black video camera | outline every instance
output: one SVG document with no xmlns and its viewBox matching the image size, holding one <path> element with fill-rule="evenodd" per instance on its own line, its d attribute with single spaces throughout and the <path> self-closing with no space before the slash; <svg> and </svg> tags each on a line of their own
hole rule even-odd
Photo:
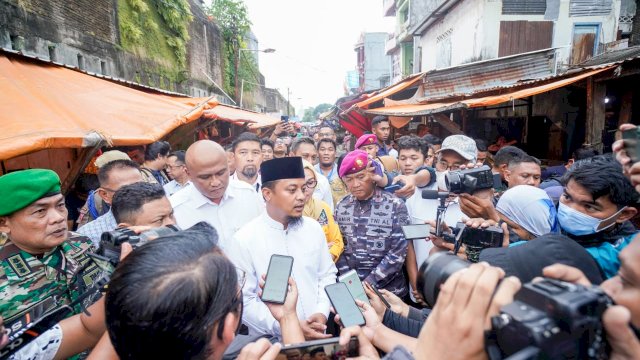
<svg viewBox="0 0 640 360">
<path fill-rule="evenodd" d="M 503 240 L 503 231 L 500 227 L 492 226 L 484 228 L 477 228 L 467 227 L 463 222 L 458 222 L 455 228 L 452 229 L 453 234 L 443 234 L 444 240 L 453 243 L 458 243 L 465 244 L 465 251 L 467 258 L 470 262 L 478 262 L 480 251 L 487 248 L 501 247 Z"/>
<path fill-rule="evenodd" d="M 605 359 L 609 350 L 601 320 L 602 314 L 613 301 L 598 287 L 587 287 L 551 279 L 544 279 L 538 282 L 531 282 L 523 285 L 522 289 L 516 294 L 514 302 L 502 308 L 500 314 L 492 319 L 492 328 L 487 334 L 487 350 L 495 357 L 497 350 L 501 357 L 512 356 L 519 359 L 555 359 L 559 358 L 592 359 Z M 429 257 L 421 266 L 418 278 L 418 287 L 429 305 L 435 305 L 440 288 L 453 273 L 468 267 L 470 263 L 448 253 L 438 253 Z"/>
<path fill-rule="evenodd" d="M 167 225 L 169 226 L 152 229 L 138 234 L 128 228 L 117 229 L 113 231 L 104 232 L 101 236 L 100 246 L 96 253 L 108 259 L 113 265 L 117 265 L 119 262 L 121 251 L 121 245 L 126 242 L 130 243 L 134 249 L 137 248 L 150 240 L 161 236 L 168 235 L 179 230 L 178 228 L 172 225 Z"/>
<path fill-rule="evenodd" d="M 445 177 L 445 181 L 447 188 L 451 193 L 458 194 L 464 193 L 471 194 L 479 190 L 494 188 L 494 180 L 493 175 L 489 166 L 484 165 L 479 168 L 475 168 L 471 169 L 454 171 L 447 173 Z"/>
</svg>

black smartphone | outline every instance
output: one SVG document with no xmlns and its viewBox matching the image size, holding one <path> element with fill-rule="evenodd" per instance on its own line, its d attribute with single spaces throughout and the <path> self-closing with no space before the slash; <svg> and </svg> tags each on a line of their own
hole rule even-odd
<svg viewBox="0 0 640 360">
<path fill-rule="evenodd" d="M 404 234 L 406 240 L 420 239 L 424 239 L 428 237 L 430 233 L 430 225 L 426 224 L 411 224 L 409 225 L 402 226 L 402 230 Z"/>
<path fill-rule="evenodd" d="M 344 327 L 356 326 L 361 326 L 365 325 L 365 320 L 361 312 L 349 290 L 346 284 L 339 281 L 338 283 L 326 285 L 325 290 L 335 311 L 340 315 L 340 319 Z"/>
<path fill-rule="evenodd" d="M 336 338 L 324 339 L 305 342 L 293 345 L 289 345 L 283 346 L 280 353 L 286 356 L 287 359 L 303 359 L 306 354 L 312 359 L 341 359 L 355 357 L 359 357 L 359 343 L 357 337 L 352 337 L 347 346 L 341 346 L 339 343 L 339 339 L 337 336 Z"/>
<path fill-rule="evenodd" d="M 390 304 L 388 302 L 384 297 L 379 291 L 375 285 L 373 285 L 369 284 L 369 285 L 373 290 L 375 293 L 381 300 L 385 306 L 389 309 L 391 308 Z"/>
<path fill-rule="evenodd" d="M 261 300 L 265 302 L 284 304 L 288 290 L 288 280 L 291 274 L 294 257 L 289 256 L 274 254 L 271 257 L 265 280 L 265 284 L 262 293 Z"/>
<path fill-rule="evenodd" d="M 640 142 L 638 142 L 638 133 L 640 130 L 640 128 L 635 128 L 633 129 L 626 130 L 622 132 L 622 137 L 625 151 L 633 163 L 639 162 L 640 149 L 639 148 Z"/>
<path fill-rule="evenodd" d="M 287 123 L 289 120 L 289 116 L 285 115 L 282 115 L 281 117 L 281 121 L 285 123 Z"/>
</svg>

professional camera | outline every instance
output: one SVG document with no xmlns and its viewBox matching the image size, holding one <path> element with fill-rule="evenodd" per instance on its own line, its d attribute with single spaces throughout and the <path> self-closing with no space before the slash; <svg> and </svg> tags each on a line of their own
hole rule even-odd
<svg viewBox="0 0 640 360">
<path fill-rule="evenodd" d="M 587 287 L 551 279 L 542 279 L 541 281 L 524 284 L 522 288 L 515 296 L 514 302 L 503 307 L 500 314 L 492 319 L 492 328 L 487 334 L 487 348 L 495 359 L 496 351 L 502 356 L 513 356 L 519 359 L 554 359 L 558 358 L 593 359 L 605 359 L 609 350 L 601 321 L 602 314 L 613 302 L 599 287 Z M 418 286 L 428 304 L 435 305 L 440 288 L 453 273 L 468 267 L 470 263 L 448 253 L 439 253 L 431 256 L 421 266 L 418 278 Z"/>
<path fill-rule="evenodd" d="M 446 174 L 445 181 L 447 188 L 451 193 L 458 194 L 464 193 L 471 194 L 479 190 L 494 188 L 494 180 L 493 175 L 489 166 L 484 165 L 482 167 L 465 170 L 452 171 Z"/>
<path fill-rule="evenodd" d="M 97 252 L 98 255 L 105 257 L 113 264 L 117 265 L 119 262 L 121 251 L 121 245 L 126 242 L 130 243 L 134 249 L 153 239 L 161 236 L 168 235 L 179 230 L 178 228 L 172 225 L 167 225 L 169 226 L 156 228 L 138 234 L 128 228 L 117 229 L 113 231 L 105 232 L 101 235 L 100 247 Z"/>
<path fill-rule="evenodd" d="M 465 244 L 465 252 L 469 261 L 478 263 L 480 251 L 486 248 L 502 247 L 503 233 L 501 227 L 491 226 L 484 228 L 477 228 L 467 227 L 464 223 L 458 222 L 455 228 L 452 229 L 453 234 L 443 234 L 443 238 L 448 242 Z"/>
</svg>

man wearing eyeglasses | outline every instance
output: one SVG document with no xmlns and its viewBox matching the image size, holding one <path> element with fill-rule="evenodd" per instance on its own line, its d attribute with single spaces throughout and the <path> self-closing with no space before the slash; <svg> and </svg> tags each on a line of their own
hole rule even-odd
<svg viewBox="0 0 640 360">
<path fill-rule="evenodd" d="M 186 171 L 185 158 L 185 151 L 179 150 L 170 154 L 167 160 L 166 170 L 168 174 L 172 179 L 170 182 L 164 185 L 164 189 L 167 195 L 170 196 L 180 190 L 190 185 L 191 184 L 189 176 Z"/>
<path fill-rule="evenodd" d="M 259 284 L 262 275 L 267 273 L 271 256 L 275 254 L 292 256 L 294 259 L 291 276 L 297 283 L 299 296 L 296 309 L 300 325 L 307 340 L 332 337 L 325 333 L 330 304 L 323 287 L 336 282 L 336 268 L 332 260 L 321 225 L 313 219 L 303 216 L 307 186 L 302 160 L 298 157 L 288 157 L 269 160 L 261 164 L 261 171 L 263 183 L 262 194 L 266 203 L 266 211 L 237 231 L 225 251 L 234 264 L 246 272 L 246 282 L 243 291 L 245 309 L 243 320 L 253 334 L 281 335 L 281 328 L 259 296 Z"/>
<path fill-rule="evenodd" d="M 100 186 L 97 191 L 105 203 L 111 205 L 115 192 L 124 186 L 138 182 L 144 181 L 141 173 L 139 169 L 139 165 L 129 160 L 117 160 L 108 163 L 100 168 L 98 175 Z M 107 213 L 79 228 L 77 232 L 90 238 L 96 248 L 99 246 L 101 236 L 103 232 L 115 230 L 118 226 L 111 210 Z"/>
</svg>

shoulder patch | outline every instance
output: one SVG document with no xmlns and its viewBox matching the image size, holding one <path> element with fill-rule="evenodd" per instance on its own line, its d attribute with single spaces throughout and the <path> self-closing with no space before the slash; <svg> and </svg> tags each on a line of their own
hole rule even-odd
<svg viewBox="0 0 640 360">
<path fill-rule="evenodd" d="M 31 273 L 31 269 L 29 266 L 27 261 L 19 254 L 15 254 L 7 258 L 8 263 L 11 268 L 18 276 L 23 277 Z"/>
<path fill-rule="evenodd" d="M 328 217 L 325 210 L 323 209 L 320 215 L 317 220 L 320 225 L 324 226 L 328 224 Z"/>
</svg>

